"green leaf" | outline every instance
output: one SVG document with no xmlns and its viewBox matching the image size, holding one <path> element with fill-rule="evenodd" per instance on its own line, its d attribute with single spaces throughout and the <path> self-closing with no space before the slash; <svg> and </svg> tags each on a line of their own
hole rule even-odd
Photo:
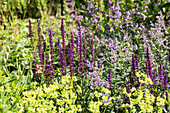
<svg viewBox="0 0 170 113">
<path fill-rule="evenodd" d="M 0 87 L 4 85 L 14 81 L 14 80 L 18 80 L 15 78 L 13 79 L 8 81 L 4 83 L 0 83 Z"/>
<path fill-rule="evenodd" d="M 15 65 L 14 65 L 10 63 L 11 64 L 6 65 L 8 66 L 12 66 L 15 67 Z"/>
</svg>

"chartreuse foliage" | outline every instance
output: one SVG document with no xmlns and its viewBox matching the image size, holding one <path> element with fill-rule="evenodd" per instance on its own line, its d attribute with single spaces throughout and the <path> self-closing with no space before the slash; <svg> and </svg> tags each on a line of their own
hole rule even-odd
<svg viewBox="0 0 170 113">
<path fill-rule="evenodd" d="M 79 96 L 77 95 L 81 95 L 82 91 L 81 87 L 78 84 L 72 85 L 77 82 L 78 78 L 76 76 L 72 77 L 68 75 L 60 77 L 60 80 L 56 79 L 53 83 L 48 86 L 44 83 L 41 87 L 37 82 L 33 82 L 29 85 L 25 85 L 20 82 L 14 81 L 10 84 L 6 84 L 6 85 L 0 87 L 1 96 L 0 103 L 0 111 L 6 113 L 6 112 L 11 113 L 13 112 L 22 113 L 26 112 L 31 113 L 44 113 L 42 112 L 48 113 L 52 113 L 57 112 L 62 113 L 66 112 L 67 113 L 72 113 L 81 112 L 86 108 L 82 108 L 82 104 L 79 100 Z M 147 75 L 140 73 L 135 74 L 139 77 L 143 79 L 141 83 L 145 84 L 143 85 L 142 85 L 138 88 L 133 87 L 131 88 L 129 93 L 127 93 L 126 88 L 123 89 L 122 94 L 125 94 L 130 99 L 130 103 L 128 104 L 122 104 L 122 106 L 121 107 L 126 109 L 125 112 L 138 113 L 138 112 L 142 113 L 151 112 L 149 113 L 155 112 L 162 113 L 162 107 L 168 102 L 165 98 L 158 95 L 157 97 L 150 93 L 150 88 L 149 90 L 148 86 L 153 84 L 149 77 L 147 77 Z M 111 92 L 109 89 L 102 87 L 104 88 L 97 88 L 97 89 L 93 91 L 90 89 L 88 89 L 92 91 L 90 97 L 86 97 L 84 98 L 88 98 L 88 104 L 87 108 L 88 112 L 96 113 L 105 112 L 112 112 L 114 109 L 113 104 L 116 99 L 117 98 L 111 97 L 110 98 Z M 6 82 L 8 78 L 4 76 L 0 77 Z"/>
<path fill-rule="evenodd" d="M 78 85 L 74 85 L 74 88 L 72 84 L 78 80 L 75 76 L 71 78 L 69 75 L 65 75 L 67 76 L 62 76 L 60 80 L 56 79 L 53 83 L 48 86 L 45 84 L 39 87 L 37 82 L 33 82 L 29 85 L 25 86 L 24 84 L 21 84 L 21 82 L 13 81 L 12 84 L 7 84 L 3 86 L 2 85 L 0 89 L 1 93 L 0 110 L 5 113 L 8 112 L 14 112 L 21 113 L 25 112 L 32 113 L 38 112 L 39 113 L 45 112 L 52 113 L 57 112 L 61 113 L 65 112 L 70 113 L 81 112 L 83 109 L 80 101 L 76 101 L 79 100 L 78 94 L 79 95 L 81 95 L 82 91 L 81 87 Z M 107 89 L 103 87 L 102 89 L 98 89 L 99 91 L 95 90 L 97 91 L 92 92 L 93 96 L 91 95 L 89 99 L 89 104 L 90 105 L 86 106 L 88 110 L 94 113 L 98 113 L 101 112 L 100 109 L 101 107 L 106 109 L 112 102 L 112 101 L 116 99 L 113 97 L 109 97 L 109 96 L 111 92 Z M 1 78 L 5 79 L 9 79 L 4 76 Z"/>
<path fill-rule="evenodd" d="M 139 77 L 139 81 L 144 85 L 142 85 L 138 88 L 133 87 L 131 88 L 129 93 L 127 93 L 127 89 L 125 87 L 123 90 L 123 94 L 127 95 L 127 96 L 130 100 L 130 104 L 123 104 L 122 107 L 126 108 L 126 112 L 130 112 L 129 111 L 133 113 L 152 113 L 156 112 L 160 113 L 164 112 L 162 111 L 162 107 L 164 107 L 167 102 L 165 97 L 156 96 L 158 97 L 156 97 L 152 94 L 151 93 L 149 88 L 147 88 L 151 85 L 153 85 L 152 81 L 149 76 L 148 78 L 146 74 L 140 73 L 139 72 L 135 75 Z"/>
</svg>

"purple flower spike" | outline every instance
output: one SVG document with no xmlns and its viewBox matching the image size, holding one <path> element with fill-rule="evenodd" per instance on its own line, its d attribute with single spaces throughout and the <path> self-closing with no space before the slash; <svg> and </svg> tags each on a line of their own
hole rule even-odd
<svg viewBox="0 0 170 113">
<path fill-rule="evenodd" d="M 33 38 L 32 35 L 32 27 L 31 23 L 32 25 L 30 18 L 29 20 L 29 29 L 30 39 L 33 49 L 34 52 Z"/>
<path fill-rule="evenodd" d="M 74 39 L 72 31 L 71 33 L 71 40 L 72 48 L 74 48 Z"/>
<path fill-rule="evenodd" d="M 142 86 L 141 85 L 141 83 L 139 81 L 139 76 L 138 79 L 138 87 Z"/>
<path fill-rule="evenodd" d="M 79 39 L 77 35 L 76 38 L 76 43 L 77 51 L 77 55 L 79 55 Z"/>
<path fill-rule="evenodd" d="M 109 86 L 111 93 L 111 97 L 112 95 L 112 86 L 111 75 L 111 71 L 109 67 L 109 76 L 108 74 L 109 80 Z"/>
<path fill-rule="evenodd" d="M 29 29 L 30 35 L 30 39 L 32 46 L 33 55 L 35 66 L 36 64 L 36 59 L 34 51 L 34 47 L 32 34 L 32 27 L 31 23 L 32 25 L 30 18 L 29 20 Z"/>
<path fill-rule="evenodd" d="M 86 50 L 86 41 L 83 46 L 84 58 L 85 71 L 86 73 L 87 63 Z"/>
<path fill-rule="evenodd" d="M 169 50 L 169 69 L 170 67 L 170 48 Z"/>
<path fill-rule="evenodd" d="M 146 75 L 148 75 L 148 64 L 147 60 L 145 60 L 146 66 Z"/>
<path fill-rule="evenodd" d="M 61 30 L 62 40 L 63 42 L 62 41 L 63 46 L 63 50 L 65 53 L 65 38 L 64 25 L 63 18 L 60 20 L 62 21 L 61 24 Z"/>
<path fill-rule="evenodd" d="M 93 38 L 91 41 L 91 48 L 92 60 L 91 58 L 92 62 L 92 67 L 94 72 L 94 47 Z"/>
<path fill-rule="evenodd" d="M 146 56 L 148 62 L 149 60 L 149 53 L 150 55 L 149 51 L 149 47 L 147 47 L 147 51 Z"/>
<path fill-rule="evenodd" d="M 150 60 L 148 61 L 149 65 L 149 74 L 152 81 L 153 81 L 153 75 L 152 70 L 151 61 Z"/>
<path fill-rule="evenodd" d="M 49 39 L 51 52 L 51 56 L 52 64 L 54 61 L 54 55 L 53 44 L 52 39 L 53 41 L 52 36 L 52 31 L 50 29 L 50 34 Z"/>
<path fill-rule="evenodd" d="M 133 86 L 132 85 L 134 85 L 133 78 L 131 75 L 131 72 L 129 72 L 130 82 L 131 84 L 131 89 Z"/>
<path fill-rule="evenodd" d="M 78 71 L 79 73 L 83 73 L 83 64 L 82 51 L 82 40 L 81 33 L 80 22 L 78 22 L 79 30 L 78 35 L 79 33 L 79 64 Z M 82 75 L 82 77 L 83 77 L 83 76 Z"/>
<path fill-rule="evenodd" d="M 132 54 L 132 65 L 133 75 L 135 78 L 135 61 L 134 54 Z"/>
<path fill-rule="evenodd" d="M 63 68 L 64 62 L 63 64 L 64 60 L 63 62 L 62 52 L 62 49 L 60 43 L 60 39 L 58 39 L 58 47 L 59 59 L 59 65 L 61 69 L 62 67 L 62 71 L 63 73 Z"/>
<path fill-rule="evenodd" d="M 139 67 L 138 56 L 136 54 L 136 63 L 137 73 L 139 71 Z"/>
<path fill-rule="evenodd" d="M 45 56 L 44 52 L 45 54 L 46 51 L 46 41 L 44 36 L 43 43 L 43 50 L 42 54 L 43 66 L 45 63 L 45 59 L 47 55 Z M 45 37 L 45 32 L 43 32 L 43 33 Z M 47 54 L 47 53 L 46 52 L 46 54 Z M 46 62 L 47 64 L 47 61 Z"/>
<path fill-rule="evenodd" d="M 74 76 L 74 68 L 73 57 L 73 53 L 72 46 L 69 41 L 68 45 L 69 59 L 70 71 L 70 75 L 71 77 Z"/>
<path fill-rule="evenodd" d="M 164 81 L 165 91 L 169 91 L 168 90 L 168 80 L 167 71 L 166 69 L 165 74 Z M 168 93 L 166 92 L 166 94 L 165 94 L 168 99 Z"/>
<path fill-rule="evenodd" d="M 43 43 L 44 49 L 44 53 L 46 50 L 46 41 L 44 37 Z M 45 32 L 43 32 L 43 33 L 45 37 Z"/>
<path fill-rule="evenodd" d="M 32 33 L 32 27 L 31 23 L 32 25 L 30 18 L 29 21 L 29 28 L 30 40 L 32 45 L 33 57 L 34 61 L 33 59 L 35 66 L 37 65 L 36 58 L 34 50 L 34 47 Z M 36 70 L 34 67 L 33 70 L 34 80 L 37 81 L 37 77 Z"/>
<path fill-rule="evenodd" d="M 64 25 L 63 18 L 60 20 L 62 21 L 61 24 L 61 31 L 62 39 L 63 43 L 62 41 L 63 47 L 62 51 L 63 49 L 62 53 L 63 52 L 62 58 L 63 57 L 64 64 L 63 67 L 64 65 L 64 70 L 62 71 L 65 71 L 61 74 L 66 75 L 67 73 L 67 67 L 65 66 L 67 66 L 66 62 L 65 53 L 65 38 Z"/>
<path fill-rule="evenodd" d="M 40 23 L 39 19 L 37 19 L 38 25 L 38 32 L 39 42 L 38 47 L 40 60 L 41 62 L 40 63 L 42 67 L 43 65 L 43 61 L 44 63 L 43 59 L 43 55 L 42 46 L 41 36 L 40 27 Z"/>
<path fill-rule="evenodd" d="M 159 79 L 160 77 L 159 82 L 160 83 L 162 87 L 163 85 L 163 68 L 162 63 L 160 63 L 160 67 L 158 68 L 159 74 Z"/>
<path fill-rule="evenodd" d="M 168 81 L 167 70 L 165 70 L 164 82 L 165 90 L 168 90 L 167 85 L 168 87 Z"/>
</svg>

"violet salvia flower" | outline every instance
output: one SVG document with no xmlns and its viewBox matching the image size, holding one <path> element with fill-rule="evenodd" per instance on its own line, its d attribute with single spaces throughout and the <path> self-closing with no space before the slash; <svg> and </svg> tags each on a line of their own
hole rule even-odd
<svg viewBox="0 0 170 113">
<path fill-rule="evenodd" d="M 44 48 L 44 53 L 46 50 L 46 41 L 44 36 L 43 44 Z M 43 33 L 45 37 L 45 32 L 43 32 Z"/>
<path fill-rule="evenodd" d="M 74 76 L 74 68 L 73 57 L 73 53 L 72 46 L 69 41 L 68 46 L 69 51 L 68 49 L 69 52 L 68 55 L 69 53 L 69 59 L 70 71 L 70 75 L 71 77 Z"/>
<path fill-rule="evenodd" d="M 76 43 L 77 51 L 77 55 L 79 55 L 79 39 L 77 35 L 76 38 Z"/>
<path fill-rule="evenodd" d="M 168 90 L 167 85 L 168 87 L 168 81 L 167 70 L 165 70 L 164 82 L 165 90 Z"/>
<path fill-rule="evenodd" d="M 169 91 L 168 90 L 168 80 L 167 71 L 166 69 L 165 74 L 164 81 L 165 91 Z M 165 94 L 168 99 L 168 93 L 166 92 L 166 94 Z"/>
<path fill-rule="evenodd" d="M 82 85 L 84 85 L 83 77 L 84 79 L 83 72 L 83 63 L 82 50 L 82 41 L 81 30 L 80 23 L 78 20 L 78 24 L 79 28 L 78 30 L 79 38 L 79 64 L 78 71 L 81 75 L 82 81 Z M 84 107 L 84 100 L 82 97 L 82 107 Z M 82 96 L 84 96 L 84 90 L 82 87 Z"/>
<path fill-rule="evenodd" d="M 137 73 L 139 71 L 139 67 L 138 56 L 136 54 L 136 65 Z"/>
<path fill-rule="evenodd" d="M 163 68 L 162 63 L 160 63 L 160 67 L 158 68 L 159 74 L 159 79 L 160 77 L 159 82 L 160 83 L 162 87 L 163 85 Z"/>
<path fill-rule="evenodd" d="M 146 74 L 147 76 L 149 72 L 148 71 L 148 64 L 147 60 L 145 60 L 146 66 Z"/>
<path fill-rule="evenodd" d="M 170 66 L 170 47 L 169 49 L 169 68 Z"/>
<path fill-rule="evenodd" d="M 72 31 L 71 33 L 71 38 L 72 50 L 74 47 L 74 39 Z"/>
<path fill-rule="evenodd" d="M 111 97 L 112 95 L 112 86 L 111 75 L 111 71 L 109 67 L 109 76 L 108 74 L 109 80 L 109 88 L 111 92 Z"/>
<path fill-rule="evenodd" d="M 62 69 L 62 71 L 63 73 L 63 69 L 64 65 L 63 67 L 64 63 L 62 55 L 62 49 L 60 43 L 60 39 L 58 39 L 58 47 L 59 59 L 59 65 Z"/>
<path fill-rule="evenodd" d="M 129 90 L 130 92 L 128 85 L 129 87 L 129 82 L 127 80 L 126 90 L 127 88 L 127 93 L 129 93 Z"/>
<path fill-rule="evenodd" d="M 149 47 L 147 47 L 147 51 L 146 55 L 147 61 L 147 66 L 146 67 L 149 73 L 150 77 L 152 80 L 153 82 L 153 78 L 152 69 L 151 62 L 149 56 L 150 52 L 149 54 Z"/>
<path fill-rule="evenodd" d="M 42 51 L 43 54 L 42 55 L 44 68 L 44 76 L 47 77 L 48 75 L 48 68 L 47 55 L 48 55 L 46 51 L 46 44 L 45 36 L 45 32 L 43 32 L 44 36 L 43 43 L 43 53 Z M 45 53 L 46 52 L 46 55 Z"/>
<path fill-rule="evenodd" d="M 138 79 L 138 87 L 142 86 L 141 85 L 140 81 L 139 80 L 139 76 Z"/>
<path fill-rule="evenodd" d="M 83 46 L 84 58 L 84 63 L 85 71 L 86 73 L 87 63 L 86 50 L 86 41 Z"/>
<path fill-rule="evenodd" d="M 63 43 L 62 41 L 63 46 L 63 50 L 65 53 L 65 37 L 64 26 L 63 17 L 61 20 L 61 31 L 62 39 Z"/>
<path fill-rule="evenodd" d="M 32 50 L 34 51 L 33 39 L 32 34 L 32 27 L 31 23 L 32 25 L 30 18 L 29 21 L 29 29 L 30 39 L 32 46 L 33 49 Z"/>
<path fill-rule="evenodd" d="M 91 62 L 92 60 L 92 67 L 94 72 L 94 47 L 93 38 L 91 41 L 91 51 L 92 57 Z"/>
<path fill-rule="evenodd" d="M 67 66 L 66 62 L 65 53 L 65 39 L 64 26 L 63 17 L 61 20 L 61 31 L 62 39 L 63 49 L 62 48 L 63 52 L 62 50 L 63 53 L 62 55 L 64 63 L 63 67 L 64 65 L 64 70 L 62 71 L 65 71 L 61 74 L 66 75 L 67 73 L 66 69 L 67 71 L 67 67 L 65 66 Z"/>
<path fill-rule="evenodd" d="M 50 51 L 51 54 L 51 58 L 53 64 L 54 62 L 54 55 L 53 44 L 52 39 L 53 41 L 52 36 L 52 31 L 50 29 L 50 34 L 49 38 L 51 53 Z M 55 65 L 51 65 L 51 61 L 49 61 L 50 71 L 53 71 L 51 72 L 50 73 L 50 81 L 52 81 L 52 77 L 54 76 L 54 70 L 53 66 Z"/>
<path fill-rule="evenodd" d="M 132 65 L 133 75 L 135 78 L 135 61 L 134 54 L 132 54 Z"/>
<path fill-rule="evenodd" d="M 45 59 L 47 55 L 45 56 L 44 52 L 45 54 L 46 51 L 46 43 L 45 36 L 45 32 L 43 32 L 44 36 L 43 43 L 43 47 L 42 56 L 43 66 L 45 63 Z M 47 53 L 46 52 L 46 54 L 47 54 Z M 47 62 L 46 61 L 46 63 L 47 63 Z"/>
<path fill-rule="evenodd" d="M 78 22 L 79 30 L 78 35 L 79 33 L 79 65 L 78 69 L 79 73 L 83 73 L 83 64 L 82 51 L 82 40 L 81 33 L 80 22 Z"/>
<path fill-rule="evenodd" d="M 52 39 L 53 41 L 52 36 L 52 31 L 50 29 L 50 34 L 49 39 L 51 52 L 51 59 L 53 63 L 54 61 L 54 55 L 53 44 Z"/>
<path fill-rule="evenodd" d="M 148 62 L 149 60 L 149 53 L 150 55 L 149 51 L 149 47 L 147 47 L 147 49 L 146 56 Z"/>
<path fill-rule="evenodd" d="M 33 59 L 35 66 L 37 65 L 36 60 L 35 52 L 34 51 L 34 47 L 32 33 L 32 27 L 31 23 L 32 25 L 30 18 L 29 21 L 29 28 L 30 40 L 32 45 L 33 57 L 34 61 Z M 34 80 L 37 81 L 37 77 L 36 70 L 34 67 L 33 70 Z"/>
<path fill-rule="evenodd" d="M 133 77 L 131 76 L 131 72 L 129 72 L 130 81 L 131 85 L 131 89 L 132 88 L 134 84 Z"/>
<path fill-rule="evenodd" d="M 30 18 L 29 21 L 29 27 L 30 39 L 32 46 L 33 55 L 35 66 L 36 64 L 36 59 L 34 51 L 34 47 L 32 34 L 32 27 L 31 23 L 32 25 Z"/>
<path fill-rule="evenodd" d="M 151 61 L 150 60 L 148 61 L 149 65 L 149 74 L 152 81 L 153 81 L 153 75 L 152 70 Z"/>
<path fill-rule="evenodd" d="M 49 75 L 50 81 L 51 84 L 54 77 L 54 71 L 53 67 L 51 63 L 51 61 L 49 61 L 49 73 L 50 77 Z"/>
<path fill-rule="evenodd" d="M 40 26 L 40 22 L 37 18 L 38 26 L 38 32 L 39 42 L 38 47 L 40 60 L 41 61 L 40 64 L 43 65 L 43 61 L 44 63 L 43 58 L 42 44 L 41 37 Z"/>
</svg>

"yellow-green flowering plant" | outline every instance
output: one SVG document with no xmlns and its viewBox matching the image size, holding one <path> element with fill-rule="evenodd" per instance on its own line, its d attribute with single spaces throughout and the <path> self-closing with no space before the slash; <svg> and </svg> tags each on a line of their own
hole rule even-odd
<svg viewBox="0 0 170 113">
<path fill-rule="evenodd" d="M 93 113 L 98 113 L 102 112 L 104 113 L 109 112 L 114 110 L 113 107 L 113 102 L 115 99 L 116 98 L 109 96 L 111 95 L 111 91 L 109 89 L 102 87 L 104 88 L 96 88 L 96 91 L 92 92 L 90 96 L 90 101 L 88 106 L 88 110 Z"/>
<path fill-rule="evenodd" d="M 124 88 L 122 93 L 126 95 L 127 95 L 127 96 L 130 100 L 130 104 L 123 104 L 122 107 L 125 108 L 126 108 L 126 112 L 135 113 L 139 113 L 137 112 L 144 113 L 151 113 L 155 112 L 162 113 L 162 107 L 166 106 L 165 105 L 165 101 L 166 102 L 165 98 L 159 97 L 161 96 L 156 97 L 152 94 L 151 94 L 150 90 L 146 87 L 145 86 L 141 86 L 138 88 L 132 87 L 130 90 L 130 91 L 128 94 L 126 88 Z M 153 84 L 151 79 L 149 79 L 151 78 L 146 76 L 148 75 L 143 74 L 138 72 L 136 75 L 138 78 L 139 76 L 139 82 L 140 80 L 141 84 L 145 84 L 147 87 L 147 85 L 151 85 Z M 142 80 L 140 79 L 143 78 Z"/>
<path fill-rule="evenodd" d="M 31 84 L 32 88 L 32 90 L 23 92 L 23 96 L 19 104 L 20 107 L 19 112 L 21 112 L 21 113 L 25 111 L 29 113 L 29 112 L 32 113 L 36 112 L 40 113 L 43 112 L 47 112 L 51 113 L 56 112 L 62 113 L 67 112 L 69 113 L 80 112 L 82 111 L 81 105 L 75 103 L 75 102 L 77 98 L 76 92 L 73 91 L 73 82 L 77 81 L 77 79 L 76 77 L 72 77 L 72 78 L 68 75 L 64 76 L 62 76 L 60 80 L 62 81 L 58 82 L 58 80 L 54 81 L 52 85 L 51 83 L 48 87 L 45 83 L 43 86 L 40 86 L 36 87 L 36 83 L 37 84 L 39 83 L 34 82 Z"/>
</svg>

